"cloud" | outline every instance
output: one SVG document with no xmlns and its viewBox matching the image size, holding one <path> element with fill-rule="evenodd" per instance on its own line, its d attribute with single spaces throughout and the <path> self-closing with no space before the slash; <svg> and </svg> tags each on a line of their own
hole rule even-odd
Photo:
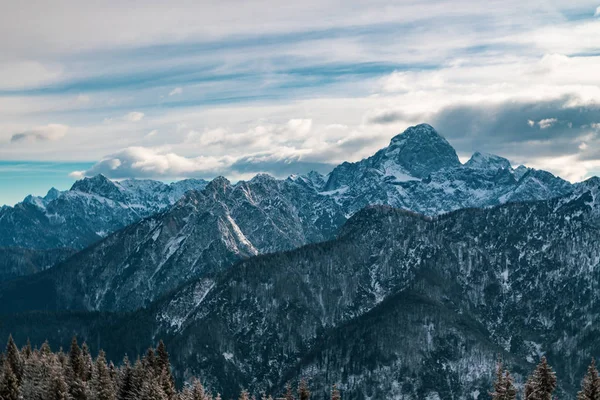
<svg viewBox="0 0 600 400">
<path fill-rule="evenodd" d="M 73 171 L 70 176 L 78 178 L 100 174 L 116 179 L 136 177 L 141 178 L 157 178 L 214 177 L 218 175 L 225 175 L 229 177 L 242 177 L 261 172 L 266 172 L 281 177 L 294 173 L 316 170 L 324 172 L 332 168 L 331 164 L 307 161 L 303 161 L 303 157 L 311 151 L 284 147 L 275 149 L 270 152 L 263 152 L 246 155 L 241 157 L 221 156 L 208 156 L 186 157 L 160 148 L 130 147 L 105 158 L 86 171 Z"/>
<path fill-rule="evenodd" d="M 183 89 L 180 87 L 176 87 L 178 88 L 175 88 L 171 91 L 169 92 L 169 96 L 179 95 L 183 93 Z"/>
<path fill-rule="evenodd" d="M 124 115 L 123 119 L 130 122 L 138 122 L 142 120 L 144 118 L 145 114 L 141 112 L 137 112 L 133 111 L 135 112 L 130 112 L 125 115 Z"/>
<path fill-rule="evenodd" d="M 156 136 L 158 134 L 158 130 L 154 129 L 155 130 L 152 130 L 144 136 L 146 137 L 144 138 L 150 138 Z"/>
<path fill-rule="evenodd" d="M 366 119 L 367 123 L 372 124 L 378 124 L 383 125 L 392 124 L 400 122 L 408 123 L 413 122 L 419 121 L 422 117 L 422 115 L 416 114 L 410 114 L 399 110 L 387 109 L 382 110 L 378 110 L 372 111 L 367 114 Z"/>
<path fill-rule="evenodd" d="M 35 142 L 56 141 L 64 137 L 69 129 L 69 126 L 58 124 L 47 124 L 49 125 L 35 127 L 30 130 L 13 134 L 10 140 L 14 143 L 22 142 L 26 141 Z"/>
<path fill-rule="evenodd" d="M 548 119 L 543 119 L 537 122 L 540 128 L 541 129 L 546 129 L 551 127 L 559 121 L 555 118 L 546 118 Z"/>
<path fill-rule="evenodd" d="M 594 16 L 596 17 L 600 16 L 600 6 L 598 6 L 595 11 Z"/>
</svg>

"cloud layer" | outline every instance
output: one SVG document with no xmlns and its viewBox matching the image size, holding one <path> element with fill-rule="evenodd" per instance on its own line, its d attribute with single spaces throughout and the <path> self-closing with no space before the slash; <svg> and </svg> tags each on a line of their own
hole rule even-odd
<svg viewBox="0 0 600 400">
<path fill-rule="evenodd" d="M 62 138 L 66 135 L 68 130 L 68 126 L 63 125 L 59 124 L 50 124 L 43 126 L 35 127 L 29 130 L 22 132 L 16 133 L 12 135 L 10 141 L 14 143 L 26 141 L 32 141 L 34 142 L 39 141 L 43 142 L 48 141 L 54 141 L 58 140 Z"/>
<path fill-rule="evenodd" d="M 597 136 L 599 124 L 600 76 L 596 71 L 600 61 L 598 1 L 535 3 L 516 1 L 484 3 L 471 0 L 435 0 L 423 3 L 349 0 L 342 8 L 338 2 L 309 0 L 278 6 L 272 1 L 209 3 L 174 0 L 168 6 L 154 0 L 140 5 L 109 0 L 101 5 L 61 0 L 57 3 L 21 2 L 0 15 L 0 160 L 86 161 L 97 164 L 78 174 L 102 172 L 115 177 L 171 177 L 224 174 L 233 177 L 264 171 L 282 175 L 314 169 L 324 171 L 340 161 L 356 161 L 371 154 L 408 126 L 428 121 L 447 137 L 464 159 L 475 150 L 503 154 L 514 162 L 548 168 L 574 181 L 600 172 Z"/>
</svg>

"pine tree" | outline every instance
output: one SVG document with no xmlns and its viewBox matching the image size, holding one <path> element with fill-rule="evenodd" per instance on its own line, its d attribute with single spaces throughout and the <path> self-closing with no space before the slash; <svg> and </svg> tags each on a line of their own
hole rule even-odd
<svg viewBox="0 0 600 400">
<path fill-rule="evenodd" d="M 298 390 L 298 394 L 299 400 L 309 400 L 310 398 L 310 391 L 309 391 L 307 382 L 305 379 L 301 379 L 299 383 Z"/>
<path fill-rule="evenodd" d="M 0 399 L 5 400 L 19 400 L 19 385 L 16 376 L 12 370 L 11 365 L 7 362 L 3 364 L 2 370 L 3 368 L 2 374 L 0 378 Z"/>
<path fill-rule="evenodd" d="M 21 351 L 21 353 L 24 359 L 26 359 L 30 357 L 32 353 L 33 350 L 32 349 L 31 343 L 29 339 L 28 338 L 26 344 Z"/>
<path fill-rule="evenodd" d="M 69 388 L 65 380 L 65 376 L 64 371 L 62 366 L 63 365 L 56 361 L 51 370 L 50 387 L 49 400 L 69 400 Z"/>
<path fill-rule="evenodd" d="M 138 358 L 135 363 L 132 369 L 131 374 L 131 382 L 130 399 L 135 400 L 141 396 L 142 390 L 144 383 L 147 379 L 147 370 L 143 362 Z"/>
<path fill-rule="evenodd" d="M 524 386 L 524 392 L 523 399 L 526 400 L 534 400 L 534 378 L 532 374 L 531 376 L 529 376 Z"/>
<path fill-rule="evenodd" d="M 514 387 L 514 382 L 512 377 L 509 372 L 505 370 L 504 381 L 504 400 L 515 400 L 517 395 L 517 390 L 515 386 Z"/>
<path fill-rule="evenodd" d="M 105 353 L 101 350 L 96 360 L 92 383 L 95 395 L 97 400 L 115 400 L 115 390 L 108 366 L 106 362 Z"/>
<path fill-rule="evenodd" d="M 213 396 L 209 396 L 206 392 L 203 386 L 199 380 L 198 379 L 194 379 L 192 383 L 192 389 L 191 391 L 193 400 L 208 400 Z"/>
<path fill-rule="evenodd" d="M 502 366 L 502 364 L 499 360 L 496 365 L 496 377 L 493 385 L 494 389 L 490 394 L 492 400 L 499 400 L 504 399 L 505 392 L 504 391 L 505 384 L 504 383 L 504 376 Z"/>
<path fill-rule="evenodd" d="M 85 370 L 84 361 L 80 347 L 78 345 L 76 337 L 73 337 L 71 343 L 69 354 L 69 362 L 72 370 L 75 377 L 81 380 L 85 380 L 85 376 L 84 372 Z"/>
<path fill-rule="evenodd" d="M 133 392 L 133 384 L 132 369 L 129 360 L 126 355 L 123 360 L 123 364 L 119 371 L 117 390 L 117 400 L 128 400 L 132 396 Z"/>
<path fill-rule="evenodd" d="M 93 362 L 91 354 L 89 348 L 84 341 L 81 348 L 81 355 L 83 362 L 82 380 L 85 382 L 91 381 L 93 374 Z"/>
<path fill-rule="evenodd" d="M 600 400 L 600 380 L 597 369 L 595 365 L 595 361 L 596 360 L 592 359 L 585 376 L 582 382 L 582 387 L 577 396 L 577 400 Z"/>
<path fill-rule="evenodd" d="M 148 369 L 154 371 L 158 371 L 157 366 L 156 358 L 155 354 L 154 349 L 150 348 L 147 351 L 145 356 L 142 361 Z"/>
<path fill-rule="evenodd" d="M 159 373 L 161 373 L 163 369 L 170 369 L 170 366 L 169 355 L 167 351 L 163 341 L 161 340 L 158 345 L 157 349 L 156 350 L 156 361 L 158 369 L 157 369 Z"/>
<path fill-rule="evenodd" d="M 20 353 L 13 339 L 12 335 L 10 335 L 8 341 L 6 348 L 6 362 L 8 362 L 20 386 L 22 381 L 23 373 L 23 362 L 21 358 Z"/>
<path fill-rule="evenodd" d="M 37 349 L 28 360 L 24 363 L 23 378 L 21 388 L 21 392 L 23 399 L 32 400 L 46 400 L 47 394 L 51 392 L 51 371 L 50 358 L 42 355 Z"/>
<path fill-rule="evenodd" d="M 41 355 L 44 356 L 49 357 L 52 355 L 52 351 L 50 346 L 47 340 L 41 345 L 40 350 L 39 350 Z"/>
<path fill-rule="evenodd" d="M 286 385 L 286 392 L 284 398 L 286 400 L 295 400 L 295 398 L 293 394 L 293 390 L 291 384 L 288 382 Z"/>
<path fill-rule="evenodd" d="M 164 393 L 166 397 L 170 400 L 175 398 L 176 392 L 175 386 L 171 374 L 164 367 L 160 376 L 159 381 Z"/>
<path fill-rule="evenodd" d="M 341 400 L 341 396 L 339 391 L 336 385 L 334 384 L 332 388 L 331 395 L 331 400 Z"/>
<path fill-rule="evenodd" d="M 552 394 L 556 388 L 557 384 L 556 376 L 552 369 L 548 363 L 546 357 L 542 357 L 541 361 L 527 383 L 525 388 L 526 400 L 552 400 Z"/>
<path fill-rule="evenodd" d="M 139 397 L 134 398 L 137 400 L 168 400 L 163 390 L 158 381 L 154 379 L 144 380 Z"/>
<path fill-rule="evenodd" d="M 244 389 L 240 394 L 238 400 L 250 400 L 250 396 L 248 391 Z"/>
</svg>

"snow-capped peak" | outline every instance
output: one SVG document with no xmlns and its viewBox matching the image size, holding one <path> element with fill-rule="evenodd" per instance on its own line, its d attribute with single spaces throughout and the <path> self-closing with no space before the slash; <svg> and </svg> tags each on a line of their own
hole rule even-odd
<svg viewBox="0 0 600 400">
<path fill-rule="evenodd" d="M 469 168 L 490 169 L 510 169 L 511 165 L 509 161 L 505 158 L 492 154 L 479 152 L 475 152 L 469 161 L 464 165 Z"/>
</svg>

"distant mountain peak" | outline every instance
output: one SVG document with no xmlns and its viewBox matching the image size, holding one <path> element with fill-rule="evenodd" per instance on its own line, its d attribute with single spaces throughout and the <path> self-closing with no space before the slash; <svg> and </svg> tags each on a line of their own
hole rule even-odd
<svg viewBox="0 0 600 400">
<path fill-rule="evenodd" d="M 45 201 L 51 201 L 56 199 L 60 196 L 61 192 L 62 191 L 60 191 L 54 187 L 52 187 L 47 193 L 45 197 L 44 198 Z"/>
<path fill-rule="evenodd" d="M 421 124 L 407 128 L 403 133 L 392 138 L 389 147 L 383 150 L 387 158 L 392 160 L 399 165 L 411 175 L 418 178 L 424 178 L 433 172 L 446 168 L 451 168 L 460 166 L 461 164 L 455 150 L 446 139 L 442 136 L 429 124 Z"/>
<path fill-rule="evenodd" d="M 92 177 L 86 177 L 75 182 L 72 186 L 70 190 L 86 193 L 100 195 L 109 198 L 113 198 L 121 192 L 118 186 L 104 175 L 103 174 L 99 174 Z"/>
<path fill-rule="evenodd" d="M 206 185 L 205 191 L 208 193 L 225 193 L 226 190 L 231 186 L 231 182 L 226 178 L 222 176 L 218 176 L 211 181 Z"/>
<path fill-rule="evenodd" d="M 472 156 L 465 164 L 465 166 L 470 168 L 487 169 L 510 169 L 511 167 L 510 161 L 503 157 L 488 153 L 484 153 L 477 151 Z"/>
</svg>

